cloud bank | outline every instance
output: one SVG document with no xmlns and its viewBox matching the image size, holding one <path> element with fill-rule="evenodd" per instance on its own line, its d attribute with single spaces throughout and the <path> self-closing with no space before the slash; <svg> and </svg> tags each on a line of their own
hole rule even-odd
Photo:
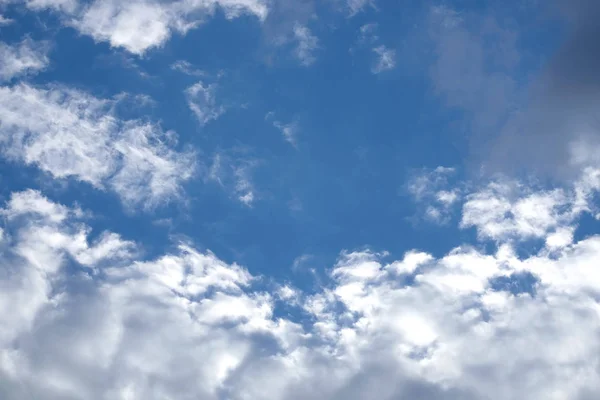
<svg viewBox="0 0 600 400">
<path fill-rule="evenodd" d="M 81 209 L 56 203 L 34 190 L 13 193 L 0 212 L 4 220 L 1 239 L 3 272 L 0 278 L 0 319 L 7 322 L 0 328 L 0 392 L 3 398 L 70 399 L 290 399 L 313 398 L 329 399 L 402 398 L 467 399 L 591 399 L 600 388 L 596 355 L 600 347 L 600 277 L 596 267 L 600 252 L 600 236 L 594 235 L 574 241 L 573 233 L 579 213 L 595 211 L 590 200 L 600 187 L 600 170 L 587 170 L 571 188 L 545 192 L 514 182 L 499 182 L 466 194 L 462 207 L 462 227 L 474 226 L 482 241 L 493 240 L 492 252 L 468 245 L 457 247 L 439 258 L 418 250 L 408 251 L 402 258 L 391 261 L 386 253 L 344 250 L 330 270 L 328 280 L 315 291 L 304 292 L 288 285 L 263 286 L 261 277 L 236 264 L 227 264 L 210 252 L 201 252 L 183 243 L 168 253 L 150 260 L 141 257 L 143 246 L 111 232 L 102 232 L 92 240 Z M 527 256 L 518 256 L 518 244 L 533 237 L 540 242 L 539 250 Z"/>
</svg>

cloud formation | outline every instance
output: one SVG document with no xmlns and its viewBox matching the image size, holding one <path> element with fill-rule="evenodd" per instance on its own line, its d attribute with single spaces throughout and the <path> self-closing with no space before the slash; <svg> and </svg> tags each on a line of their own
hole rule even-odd
<svg viewBox="0 0 600 400">
<path fill-rule="evenodd" d="M 484 171 L 517 174 L 537 172 L 555 179 L 573 179 L 583 167 L 599 165 L 600 159 L 596 156 L 600 143 L 598 125 L 595 110 L 598 104 L 596 66 L 600 64 L 599 50 L 595 40 L 600 9 L 595 2 L 585 0 L 570 2 L 559 0 L 544 4 L 545 11 L 554 11 L 556 19 L 544 23 L 560 26 L 566 31 L 567 39 L 559 43 L 555 51 L 546 55 L 548 59 L 541 68 L 524 64 L 523 59 L 531 56 L 519 49 L 526 34 L 517 27 L 501 22 L 502 18 L 494 14 L 494 7 L 483 13 L 463 12 L 444 6 L 432 7 L 430 11 L 430 33 L 436 57 L 430 71 L 433 87 L 449 106 L 463 110 L 469 122 L 466 127 L 470 134 L 474 166 L 484 166 Z M 532 77 L 523 81 L 524 71 Z"/>
<path fill-rule="evenodd" d="M 171 147 L 177 138 L 173 132 L 163 132 L 158 125 L 135 120 L 120 120 L 114 111 L 114 101 L 99 99 L 85 92 L 58 86 L 38 88 L 23 83 L 12 87 L 0 87 L 0 148 L 3 156 L 11 161 L 35 166 L 57 179 L 69 178 L 88 183 L 98 189 L 109 189 L 115 192 L 127 207 L 140 206 L 151 208 L 181 196 L 182 184 L 193 176 L 195 169 L 195 154 L 192 150 L 177 151 Z"/>
<path fill-rule="evenodd" d="M 73 27 L 83 34 L 91 36 L 96 42 L 107 42 L 113 47 L 121 47 L 134 54 L 142 55 L 150 49 L 160 47 L 175 33 L 183 34 L 199 25 L 214 14 L 217 9 L 221 9 L 229 20 L 244 15 L 252 15 L 261 20 L 265 19 L 269 11 L 267 1 L 261 0 L 170 0 L 159 2 L 148 0 L 139 0 L 124 2 L 113 0 L 94 0 L 90 2 L 74 0 L 38 0 L 10 1 L 6 3 L 24 4 L 27 8 L 37 11 L 50 9 L 59 13 L 65 25 Z"/>
<path fill-rule="evenodd" d="M 44 69 L 48 66 L 49 62 L 48 54 L 50 45 L 46 42 L 36 42 L 27 38 L 18 43 L 10 45 L 0 41 L 0 81 L 8 81 L 14 78 L 38 72 Z"/>
<path fill-rule="evenodd" d="M 199 81 L 185 90 L 185 94 L 188 102 L 188 105 L 198 120 L 202 127 L 212 120 L 215 120 L 225 112 L 225 107 L 217 104 L 216 93 L 218 87 L 216 83 L 206 84 L 201 81 Z"/>
<path fill-rule="evenodd" d="M 328 281 L 314 292 L 305 293 L 289 285 L 259 290 L 260 277 L 235 264 L 226 264 L 213 254 L 182 244 L 167 254 L 148 260 L 140 258 L 140 246 L 108 231 L 91 240 L 81 209 L 57 204 L 36 191 L 16 192 L 0 212 L 4 218 L 0 243 L 2 263 L 10 273 L 0 275 L 0 319 L 10 322 L 0 327 L 0 392 L 4 398 L 71 399 L 124 399 L 177 397 L 183 399 L 348 399 L 383 398 L 482 399 L 506 400 L 524 396 L 531 399 L 588 399 L 600 389 L 600 380 L 594 356 L 600 347 L 599 293 L 600 281 L 596 266 L 600 251 L 600 238 L 596 235 L 578 240 L 556 240 L 556 234 L 575 228 L 575 218 L 563 218 L 561 212 L 549 212 L 557 202 L 580 212 L 590 210 L 589 197 L 600 188 L 600 172 L 588 170 L 565 194 L 531 190 L 505 207 L 491 207 L 499 212 L 492 220 L 480 207 L 483 202 L 502 204 L 506 193 L 484 187 L 466 196 L 462 224 L 476 226 L 483 240 L 494 239 L 496 244 L 491 252 L 469 246 L 457 247 L 439 258 L 413 249 L 397 260 L 385 261 L 390 255 L 368 251 L 344 251 L 330 271 Z M 544 242 L 538 252 L 527 256 L 518 256 L 514 246 L 532 234 Z M 279 315 L 279 306 L 295 309 L 295 317 Z"/>
</svg>

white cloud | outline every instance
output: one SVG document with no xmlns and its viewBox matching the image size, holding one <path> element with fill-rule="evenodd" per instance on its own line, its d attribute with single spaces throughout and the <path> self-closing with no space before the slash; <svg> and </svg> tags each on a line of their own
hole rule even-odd
<svg viewBox="0 0 600 400">
<path fill-rule="evenodd" d="M 168 8 L 159 3 L 140 1 L 122 3 L 117 1 L 109 0 L 96 0 L 85 10 L 81 16 L 73 21 L 73 25 L 84 34 L 90 35 L 97 41 L 108 41 L 112 47 L 122 47 L 135 54 L 143 54 L 147 49 L 161 45 L 170 37 L 172 26 L 175 21 Z"/>
<path fill-rule="evenodd" d="M 208 180 L 216 182 L 240 202 L 251 208 L 257 198 L 256 190 L 252 181 L 253 170 L 258 166 L 258 161 L 238 154 L 234 151 L 232 152 L 219 152 L 214 155 L 212 162 L 207 175 Z"/>
<path fill-rule="evenodd" d="M 217 0 L 205 1 L 189 0 L 173 1 L 158 3 L 150 1 L 140 0 L 130 3 L 123 4 L 114 0 L 96 0 L 81 16 L 74 21 L 74 25 L 83 32 L 90 35 L 99 41 L 108 41 L 113 47 L 122 47 L 135 54 L 141 54 L 149 49 L 160 46 L 169 38 L 173 31 L 183 33 L 200 24 L 207 17 L 212 15 L 218 7 L 222 9 L 228 18 L 232 19 L 244 14 L 254 15 L 262 21 L 268 15 L 268 4 L 263 0 Z"/>
<path fill-rule="evenodd" d="M 83 34 L 91 36 L 96 42 L 107 42 L 113 47 L 121 47 L 132 53 L 141 55 L 150 49 L 162 46 L 174 32 L 185 34 L 189 30 L 199 25 L 214 14 L 217 9 L 221 9 L 229 20 L 246 14 L 255 16 L 261 21 L 265 19 L 269 11 L 268 2 L 264 0 L 169 0 L 161 2 L 150 0 L 137 0 L 129 2 L 114 0 L 94 0 L 90 2 L 80 2 L 76 0 L 26 0 L 25 4 L 29 9 L 38 11 L 48 9 L 59 12 L 65 24 L 73 27 Z"/>
<path fill-rule="evenodd" d="M 273 126 L 279 130 L 286 141 L 296 148 L 297 144 L 297 137 L 299 130 L 299 126 L 297 121 L 293 121 L 288 123 L 284 123 L 278 120 L 274 119 L 274 112 L 270 112 L 265 115 L 265 120 L 269 121 L 271 119 Z"/>
<path fill-rule="evenodd" d="M 185 60 L 178 60 L 171 65 L 171 69 L 181 72 L 187 75 L 194 76 L 204 76 L 206 75 L 204 71 L 197 69 L 189 62 Z"/>
<path fill-rule="evenodd" d="M 350 12 L 350 16 L 354 16 L 368 6 L 374 7 L 374 0 L 347 0 L 347 5 Z"/>
<path fill-rule="evenodd" d="M 158 126 L 140 121 L 123 121 L 117 118 L 113 110 L 114 102 L 96 98 L 84 92 L 57 86 L 43 89 L 22 84 L 12 87 L 0 87 L 0 143 L 2 154 L 10 160 L 36 166 L 43 171 L 58 179 L 71 178 L 88 183 L 99 189 L 111 188 L 120 196 L 126 206 L 133 207 L 137 206 L 152 207 L 180 196 L 182 183 L 191 178 L 195 168 L 195 154 L 190 151 L 179 152 L 172 149 L 170 144 L 176 136 L 171 132 L 164 133 Z"/>
<path fill-rule="evenodd" d="M 358 41 L 359 44 L 365 44 L 374 43 L 378 41 L 379 37 L 376 32 L 378 28 L 378 23 L 369 23 L 361 26 Z"/>
<path fill-rule="evenodd" d="M 27 38 L 17 44 L 10 45 L 0 41 L 0 81 L 5 80 L 11 80 L 12 78 L 34 73 L 43 70 L 48 66 L 49 62 L 48 56 L 49 46 L 47 42 L 35 42 Z"/>
<path fill-rule="evenodd" d="M 596 235 L 574 242 L 564 239 L 575 225 L 573 220 L 557 220 L 555 230 L 545 234 L 550 241 L 564 245 L 519 258 L 509 237 L 490 253 L 463 245 L 438 258 L 414 249 L 396 261 L 384 262 L 390 255 L 365 251 L 343 252 L 329 274 L 328 282 L 308 295 L 289 285 L 277 285 L 273 293 L 257 289 L 255 276 L 236 264 L 226 264 L 210 252 L 202 253 L 187 245 L 150 260 L 139 259 L 139 246 L 107 231 L 92 241 L 79 209 L 57 204 L 34 191 L 14 193 L 4 208 L 0 260 L 4 272 L 0 279 L 0 343 L 0 394 L 8 400 L 31 397 L 42 400 L 59 398 L 90 399 L 228 398 L 233 400 L 414 398 L 443 399 L 591 399 L 600 387 L 595 355 L 600 348 L 600 276 L 596 267 L 600 252 L 600 238 Z M 551 191 L 537 192 L 525 189 L 526 199 L 547 199 Z M 284 316 L 275 312 L 280 305 L 299 311 Z M 523 280 L 524 273 L 533 275 L 534 281 Z M 523 218 L 530 218 L 526 205 Z"/>
<path fill-rule="evenodd" d="M 225 107 L 221 105 L 217 105 L 216 96 L 217 84 L 210 84 L 206 85 L 201 81 L 200 81 L 186 89 L 185 93 L 187 98 L 188 104 L 193 113 L 195 114 L 201 125 L 204 125 L 211 121 L 216 119 L 225 112 Z"/>
<path fill-rule="evenodd" d="M 318 38 L 312 34 L 309 28 L 303 25 L 297 23 L 294 27 L 294 39 L 297 43 L 294 52 L 295 55 L 302 65 L 309 66 L 313 64 L 316 60 L 314 53 L 318 48 Z"/>
<path fill-rule="evenodd" d="M 413 198 L 418 206 L 425 209 L 421 211 L 424 215 L 425 219 L 438 224 L 445 224 L 449 222 L 454 205 L 461 199 L 462 194 L 460 188 L 449 188 L 449 180 L 456 172 L 454 168 L 439 166 L 432 170 L 424 169 L 413 174 L 407 184 L 407 189 L 409 193 Z"/>
<path fill-rule="evenodd" d="M 384 45 L 380 45 L 374 48 L 373 47 L 373 52 L 377 55 L 377 59 L 371 70 L 375 74 L 379 74 L 379 73 L 393 69 L 396 65 L 396 51 L 388 48 Z"/>
<path fill-rule="evenodd" d="M 475 226 L 481 237 L 496 240 L 505 240 L 512 237 L 516 237 L 520 239 L 535 238 L 543 238 L 560 226 L 571 222 L 578 212 L 572 208 L 574 198 L 560 188 L 550 191 L 536 191 L 531 193 L 526 189 L 514 182 L 493 182 L 483 189 L 467 196 L 466 201 L 463 206 L 463 214 L 461 226 L 466 227 Z M 550 240 L 551 243 L 557 243 L 558 236 L 564 238 L 564 232 Z"/>
<path fill-rule="evenodd" d="M 0 15 L 0 26 L 4 26 L 12 24 L 14 21 L 12 19 L 4 17 L 1 13 Z"/>
</svg>

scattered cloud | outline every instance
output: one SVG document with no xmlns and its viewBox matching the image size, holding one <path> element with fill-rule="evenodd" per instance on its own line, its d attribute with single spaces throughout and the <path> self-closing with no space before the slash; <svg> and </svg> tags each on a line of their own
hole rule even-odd
<svg viewBox="0 0 600 400">
<path fill-rule="evenodd" d="M 181 72 L 187 75 L 194 76 L 203 77 L 207 74 L 204 71 L 197 69 L 189 62 L 185 60 L 179 60 L 171 65 L 171 69 L 177 71 Z"/>
<path fill-rule="evenodd" d="M 449 222 L 455 205 L 462 197 L 461 189 L 451 187 L 450 180 L 456 173 L 455 168 L 439 166 L 432 170 L 423 169 L 417 172 L 413 173 L 407 183 L 406 188 L 408 192 L 413 198 L 418 208 L 424 208 L 418 212 L 422 213 L 426 220 L 440 224 L 445 224 Z"/>
<path fill-rule="evenodd" d="M 378 74 L 395 68 L 396 64 L 396 51 L 381 43 L 380 37 L 377 32 L 379 27 L 377 23 L 367 23 L 360 27 L 356 45 L 349 50 L 353 53 L 358 49 L 370 48 L 371 52 L 375 54 L 376 57 L 371 67 L 371 72 L 374 74 Z"/>
<path fill-rule="evenodd" d="M 202 126 L 206 125 L 210 121 L 215 120 L 225 112 L 225 107 L 217 104 L 216 97 L 216 93 L 218 86 L 216 83 L 206 84 L 200 81 L 186 89 L 185 94 L 190 108 L 195 115 Z"/>
<path fill-rule="evenodd" d="M 265 117 L 265 120 L 272 121 L 273 126 L 279 130 L 286 141 L 292 145 L 292 146 L 297 147 L 297 138 L 299 131 L 299 125 L 297 121 L 293 121 L 288 123 L 284 123 L 276 119 L 275 118 L 275 114 L 272 112 L 268 112 Z"/>
<path fill-rule="evenodd" d="M 0 15 L 0 26 L 4 26 L 12 24 L 14 21 L 14 20 L 4 17 L 1 13 Z"/>
<path fill-rule="evenodd" d="M 353 16 L 364 10 L 365 8 L 369 6 L 375 8 L 375 4 L 374 0 L 347 0 L 347 5 L 349 10 L 350 16 Z"/>
<path fill-rule="evenodd" d="M 379 40 L 379 35 L 377 34 L 378 24 L 376 23 L 368 23 L 361 26 L 359 32 L 358 45 L 366 45 L 378 42 Z"/>
<path fill-rule="evenodd" d="M 113 111 L 114 101 L 99 99 L 85 92 L 58 86 L 36 88 L 23 83 L 12 87 L 0 87 L 0 147 L 3 155 L 10 160 L 36 166 L 43 171 L 58 179 L 70 178 L 87 183 L 99 189 L 112 189 L 129 209 L 139 206 L 151 208 L 181 196 L 182 184 L 193 176 L 195 168 L 195 155 L 193 151 L 176 151 L 170 146 L 176 138 L 174 132 L 164 132 L 155 124 L 134 120 L 120 120 Z"/>
<path fill-rule="evenodd" d="M 296 45 L 294 52 L 295 56 L 303 66 L 310 66 L 316 61 L 315 52 L 319 47 L 318 38 L 311 33 L 310 29 L 306 26 L 296 23 L 293 32 Z"/>
<path fill-rule="evenodd" d="M 8 81 L 14 78 L 38 72 L 44 69 L 48 66 L 49 62 L 48 54 L 50 47 L 47 42 L 36 42 L 28 38 L 20 42 L 12 45 L 0 42 L 0 81 Z"/>
<path fill-rule="evenodd" d="M 377 59 L 374 65 L 371 69 L 372 73 L 376 74 L 393 69 L 396 65 L 396 53 L 394 49 L 390 49 L 383 45 L 373 48 L 373 52 L 377 55 Z"/>
<path fill-rule="evenodd" d="M 228 152 L 217 152 L 214 156 L 207 175 L 208 180 L 216 182 L 227 191 L 231 193 L 236 199 L 248 207 L 252 207 L 257 198 L 256 190 L 254 186 L 252 177 L 254 169 L 258 166 L 258 161 L 234 151 Z"/>
</svg>

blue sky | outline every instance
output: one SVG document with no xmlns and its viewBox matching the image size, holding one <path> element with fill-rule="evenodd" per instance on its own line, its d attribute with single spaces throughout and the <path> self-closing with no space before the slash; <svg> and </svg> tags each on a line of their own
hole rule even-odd
<svg viewBox="0 0 600 400">
<path fill-rule="evenodd" d="M 596 364 L 600 280 L 594 266 L 600 254 L 597 232 L 600 159 L 596 112 L 599 54 L 595 39 L 600 8 L 589 0 L 537 2 L 399 2 L 376 0 L 134 0 L 0 0 L 0 271 L 0 385 L 0 397 L 11 399 L 229 399 L 352 398 L 511 399 L 525 394 L 532 399 L 587 399 L 600 388 Z M 575 334 L 568 327 L 587 325 Z"/>
</svg>

